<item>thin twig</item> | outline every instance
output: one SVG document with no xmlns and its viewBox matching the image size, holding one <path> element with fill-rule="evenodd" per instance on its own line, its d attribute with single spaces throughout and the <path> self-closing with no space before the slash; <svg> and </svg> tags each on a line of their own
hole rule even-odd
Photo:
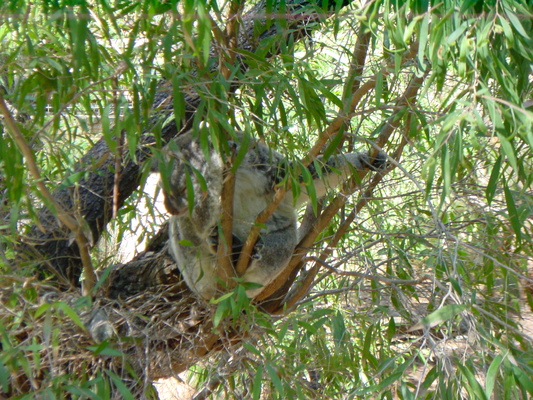
<svg viewBox="0 0 533 400">
<path fill-rule="evenodd" d="M 125 135 L 125 131 L 126 130 L 122 129 L 117 139 L 117 145 L 115 157 L 115 170 L 113 190 L 113 218 L 117 218 L 119 207 L 119 200 L 120 192 L 119 188 L 120 184 L 120 180 L 122 172 L 122 164 L 123 148 Z"/>
<path fill-rule="evenodd" d="M 271 203 L 258 215 L 243 246 L 236 268 L 238 274 L 242 275 L 246 270 L 248 262 L 252 253 L 252 251 L 259 236 L 261 225 L 265 224 L 268 219 L 274 213 L 278 206 L 284 198 L 286 193 L 291 188 L 287 184 L 286 186 L 278 188 Z"/>
<path fill-rule="evenodd" d="M 125 129 L 122 129 L 119 135 L 115 139 L 117 143 L 115 155 L 115 172 L 113 190 L 113 195 L 112 214 L 113 218 L 117 218 L 119 207 L 119 198 L 120 192 L 119 188 L 120 180 L 122 169 L 122 158 L 123 152 L 122 147 L 124 143 Z M 118 81 L 117 77 L 113 77 L 113 100 L 115 120 L 115 125 L 117 125 L 117 121 L 120 116 L 119 110 L 118 97 Z"/>
<path fill-rule="evenodd" d="M 517 329 L 511 325 L 507 323 L 495 315 L 485 310 L 481 307 L 475 304 L 471 304 L 474 309 L 492 319 L 503 326 L 504 326 L 508 329 L 512 330 L 515 333 L 521 336 L 532 343 L 533 343 L 533 337 L 532 337 Z"/>
<path fill-rule="evenodd" d="M 233 244 L 233 210 L 235 179 L 235 173 L 232 171 L 233 157 L 230 156 L 225 164 L 223 174 L 223 182 L 221 196 L 221 207 L 222 211 L 221 222 L 222 235 L 219 236 L 217 254 L 217 258 L 219 269 L 217 275 L 226 287 L 231 288 L 234 281 L 231 279 L 236 276 L 234 269 L 231 256 Z"/>
</svg>

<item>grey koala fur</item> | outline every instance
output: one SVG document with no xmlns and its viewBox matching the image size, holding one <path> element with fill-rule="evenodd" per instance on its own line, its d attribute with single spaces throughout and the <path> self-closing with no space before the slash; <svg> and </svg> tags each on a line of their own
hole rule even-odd
<svg viewBox="0 0 533 400">
<path fill-rule="evenodd" d="M 217 275 L 216 234 L 221 215 L 221 202 L 223 159 L 211 145 L 206 153 L 190 131 L 179 136 L 171 147 L 170 156 L 170 171 L 167 185 L 163 185 L 165 196 L 165 206 L 172 215 L 169 227 L 170 252 L 189 288 L 204 298 L 209 299 L 217 294 Z M 237 254 L 245 241 L 258 214 L 270 204 L 275 194 L 275 186 L 285 178 L 288 162 L 282 155 L 260 142 L 252 140 L 235 173 L 233 215 L 233 249 Z M 289 261 L 297 244 L 297 209 L 309 200 L 304 192 L 295 200 L 290 190 L 261 230 L 250 264 L 243 277 L 244 281 L 259 283 L 262 287 L 247 290 L 247 297 L 254 298 L 282 271 Z M 308 168 L 313 177 L 317 198 L 323 197 L 327 189 L 336 186 L 348 178 L 355 170 L 378 169 L 386 165 L 386 155 L 382 152 L 372 163 L 368 154 L 359 152 L 329 157 L 325 164 L 319 157 L 317 164 L 311 164 Z M 237 140 L 229 143 L 237 153 L 241 145 Z M 194 195 L 194 204 L 190 208 L 189 201 L 191 190 Z M 320 172 L 316 171 L 315 165 L 320 165 Z"/>
</svg>

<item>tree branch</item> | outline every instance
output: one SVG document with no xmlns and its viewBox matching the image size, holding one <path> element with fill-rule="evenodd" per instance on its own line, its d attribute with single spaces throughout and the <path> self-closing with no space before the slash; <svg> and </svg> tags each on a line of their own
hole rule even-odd
<svg viewBox="0 0 533 400">
<path fill-rule="evenodd" d="M 302 239 L 296 248 L 301 250 L 294 254 L 285 270 L 274 279 L 259 295 L 256 300 L 261 301 L 273 296 L 275 300 L 269 303 L 265 308 L 271 312 L 276 312 L 281 303 L 282 296 L 279 292 L 280 288 L 287 289 L 290 287 L 290 282 L 294 280 L 296 276 L 294 272 L 301 268 L 304 256 L 308 253 L 317 237 L 326 227 L 344 204 L 349 196 L 356 190 L 358 183 L 362 181 L 366 175 L 368 171 L 358 171 L 357 176 L 345 185 L 341 191 L 323 211 L 311 229 Z M 402 96 L 397 100 L 396 107 L 404 107 L 410 104 L 416 96 L 426 75 L 419 77 L 414 77 Z M 396 128 L 400 125 L 401 119 L 397 118 L 394 114 L 388 121 L 379 136 L 373 151 L 374 157 L 387 141 Z M 317 267 L 311 270 L 318 272 Z M 307 280 L 305 284 L 310 284 Z"/>
</svg>

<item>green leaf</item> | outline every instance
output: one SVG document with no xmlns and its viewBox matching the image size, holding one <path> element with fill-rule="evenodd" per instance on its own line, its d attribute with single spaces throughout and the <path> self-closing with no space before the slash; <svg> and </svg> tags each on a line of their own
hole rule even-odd
<svg viewBox="0 0 533 400">
<path fill-rule="evenodd" d="M 464 21 L 459 27 L 459 28 L 454 31 L 450 34 L 448 36 L 446 39 L 446 42 L 453 45 L 464 33 L 466 30 L 470 28 L 470 24 L 466 21 Z"/>
<path fill-rule="evenodd" d="M 500 141 L 501 147 L 501 149 L 503 152 L 507 157 L 508 162 L 510 163 L 514 170 L 518 172 L 519 170 L 517 161 L 514 148 L 511 142 L 508 138 L 503 135 L 499 133 L 497 133 L 497 135 Z"/>
<path fill-rule="evenodd" d="M 514 35 L 511 27 L 508 21 L 502 16 L 500 16 L 499 21 L 503 29 L 505 35 L 508 41 L 514 41 Z"/>
<path fill-rule="evenodd" d="M 471 398 L 475 398 L 481 400 L 488 400 L 485 395 L 485 393 L 476 378 L 476 372 L 474 367 L 469 363 L 466 365 L 457 364 L 458 368 L 467 379 L 469 385 L 466 387 L 471 395 Z"/>
<path fill-rule="evenodd" d="M 443 178 L 444 188 L 443 186 L 442 196 L 445 197 L 450 193 L 451 186 L 453 178 L 453 173 L 451 169 L 450 160 L 450 153 L 449 146 L 447 145 L 442 147 L 441 158 L 441 166 Z"/>
<path fill-rule="evenodd" d="M 37 318 L 42 315 L 42 314 L 48 310 L 49 310 L 52 305 L 51 303 L 43 303 L 42 305 L 38 307 L 34 314 L 35 318 Z"/>
<path fill-rule="evenodd" d="M 56 302 L 52 304 L 59 310 L 63 311 L 63 313 L 69 317 L 74 323 L 80 327 L 80 328 L 85 329 L 85 326 L 78 315 L 67 303 L 63 302 Z"/>
<path fill-rule="evenodd" d="M 418 330 L 423 328 L 428 329 L 449 320 L 462 312 L 467 309 L 468 309 L 468 305 L 455 304 L 444 306 L 425 317 L 417 324 L 413 327 L 409 329 L 409 331 Z"/>
<path fill-rule="evenodd" d="M 387 332 L 386 330 L 387 335 L 386 335 L 388 340 L 391 341 L 396 333 L 396 324 L 394 318 L 395 317 L 391 317 L 387 326 Z"/>
<path fill-rule="evenodd" d="M 277 373 L 276 368 L 270 363 L 272 362 L 267 362 L 265 365 L 267 371 L 273 384 L 278 396 L 282 396 L 284 392 L 282 382 Z"/>
<path fill-rule="evenodd" d="M 305 321 L 298 321 L 298 324 L 299 326 L 304 328 L 308 334 L 313 335 L 317 332 L 317 328 L 313 325 Z"/>
<path fill-rule="evenodd" d="M 493 360 L 487 371 L 485 382 L 485 394 L 487 399 L 491 399 L 494 388 L 496 381 L 496 377 L 499 371 L 500 366 L 503 360 L 503 356 L 497 355 Z"/>
<path fill-rule="evenodd" d="M 522 226 L 519 217 L 519 213 L 516 207 L 513 196 L 508 186 L 506 181 L 504 181 L 504 189 L 506 204 L 510 222 L 513 229 L 518 239 L 520 240 L 522 236 L 521 230 Z"/>
<path fill-rule="evenodd" d="M 260 364 L 255 372 L 255 374 L 252 383 L 252 399 L 255 400 L 259 400 L 261 396 L 262 389 L 262 385 L 263 369 L 261 365 Z"/>
<path fill-rule="evenodd" d="M 205 63 L 204 66 L 208 66 L 209 59 L 211 46 L 211 23 L 206 9 L 205 8 L 204 2 L 200 1 L 196 5 L 198 29 L 198 35 L 199 49 L 201 49 L 203 62 Z"/>
<path fill-rule="evenodd" d="M 305 185 L 308 196 L 315 214 L 316 215 L 318 211 L 318 201 L 313 179 L 309 170 L 303 166 L 301 166 L 301 172 L 303 181 Z"/>
<path fill-rule="evenodd" d="M 360 396 L 362 396 L 368 393 L 378 393 L 384 390 L 394 384 L 398 380 L 402 377 L 406 369 L 414 362 L 410 358 L 409 360 L 400 365 L 394 369 L 392 373 L 388 374 L 380 383 L 375 385 L 371 385 L 360 390 L 356 393 Z"/>
<path fill-rule="evenodd" d="M 344 125 L 335 135 L 330 141 L 326 149 L 323 153 L 323 160 L 328 160 L 331 155 L 332 155 L 339 150 L 341 144 L 344 138 L 345 132 Z"/>
<path fill-rule="evenodd" d="M 346 325 L 345 325 L 343 313 L 337 312 L 331 320 L 332 326 L 333 339 L 336 346 L 340 346 L 343 341 L 345 340 L 347 333 Z"/>
<path fill-rule="evenodd" d="M 9 392 L 9 388 L 10 374 L 9 372 L 2 361 L 0 361 L 0 379 L 1 393 L 5 393 Z"/>
<path fill-rule="evenodd" d="M 117 376 L 113 371 L 106 369 L 105 371 L 106 373 L 111 379 L 113 383 L 118 390 L 124 400 L 135 400 L 135 397 L 123 382 L 123 379 Z"/>
<path fill-rule="evenodd" d="M 95 356 L 100 355 L 115 357 L 123 357 L 124 353 L 110 346 L 112 345 L 107 341 L 103 341 L 96 346 L 88 346 L 87 349 L 93 352 Z"/>
<path fill-rule="evenodd" d="M 375 95 L 375 107 L 379 107 L 382 102 L 383 87 L 384 81 L 384 77 L 382 72 L 383 71 L 379 70 L 376 76 Z"/>
<path fill-rule="evenodd" d="M 98 400 L 102 399 L 102 397 L 97 395 L 97 394 L 92 391 L 88 389 L 83 388 L 79 388 L 79 387 L 67 384 L 66 386 L 66 390 L 67 392 L 73 394 L 71 395 L 79 396 L 79 398 L 86 398 L 91 399 Z"/>
<path fill-rule="evenodd" d="M 514 375 L 522 387 L 527 390 L 530 395 L 533 395 L 533 381 L 531 375 L 527 373 L 522 369 L 518 366 L 512 365 L 512 370 Z"/>
<path fill-rule="evenodd" d="M 370 326 L 365 333 L 362 355 L 366 361 L 367 360 L 374 367 L 378 365 L 378 361 L 373 354 L 375 341 L 375 331 L 374 326 Z"/>
<path fill-rule="evenodd" d="M 87 175 L 87 171 L 80 171 L 70 175 L 58 186 L 58 190 L 62 190 L 75 184 L 80 180 Z"/>
<path fill-rule="evenodd" d="M 238 150 L 233 163 L 232 171 L 235 173 L 237 169 L 246 155 L 249 150 L 249 146 L 251 141 L 250 135 L 245 132 L 244 134 L 243 132 L 242 138 L 239 144 Z"/>
<path fill-rule="evenodd" d="M 261 356 L 262 354 L 261 350 L 260 350 L 256 347 L 249 343 L 244 342 L 243 344 L 243 348 L 244 347 L 253 354 L 254 354 L 257 356 Z"/>
<path fill-rule="evenodd" d="M 226 317 L 230 315 L 232 311 L 231 306 L 231 301 L 230 303 L 231 298 L 234 294 L 233 292 L 229 292 L 217 299 L 211 299 L 216 304 L 218 304 L 213 317 L 213 325 L 216 329 L 222 320 Z"/>
<path fill-rule="evenodd" d="M 489 206 L 494 198 L 496 191 L 498 187 L 497 183 L 499 178 L 502 161 L 502 156 L 500 155 L 497 159 L 493 166 L 488 184 L 487 183 L 486 194 L 487 199 Z"/>
<path fill-rule="evenodd" d="M 421 66 L 424 66 L 426 63 L 425 56 L 426 52 L 426 48 L 429 37 L 429 13 L 424 16 L 420 28 L 420 32 L 418 36 L 419 37 L 418 56 L 418 60 Z"/>
<path fill-rule="evenodd" d="M 504 6 L 505 12 L 511 23 L 517 32 L 522 36 L 527 39 L 531 39 L 522 25 L 520 21 L 515 14 L 508 10 L 508 8 Z"/>
<path fill-rule="evenodd" d="M 125 131 L 127 142 L 128 152 L 130 157 L 133 162 L 137 162 L 137 148 L 140 135 L 137 129 L 133 115 L 131 113 L 127 112 L 121 124 L 125 128 L 119 133 L 116 135 L 122 135 Z"/>
</svg>

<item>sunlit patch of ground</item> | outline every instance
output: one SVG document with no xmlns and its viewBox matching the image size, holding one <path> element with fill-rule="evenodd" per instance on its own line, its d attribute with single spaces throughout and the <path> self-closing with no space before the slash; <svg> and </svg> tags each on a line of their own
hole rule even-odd
<svg viewBox="0 0 533 400">
<path fill-rule="evenodd" d="M 158 392 L 160 400 L 191 400 L 196 392 L 196 390 L 185 382 L 185 380 L 181 380 L 176 378 L 160 379 L 154 385 Z"/>
</svg>

